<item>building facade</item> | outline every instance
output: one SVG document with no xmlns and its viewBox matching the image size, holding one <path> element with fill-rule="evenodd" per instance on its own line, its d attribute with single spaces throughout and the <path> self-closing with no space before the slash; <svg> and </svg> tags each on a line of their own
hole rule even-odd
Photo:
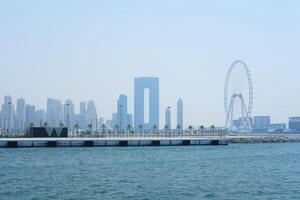
<svg viewBox="0 0 300 200">
<path fill-rule="evenodd" d="M 289 128 L 290 130 L 300 132 L 300 117 L 290 117 L 289 120 Z"/>
<path fill-rule="evenodd" d="M 47 101 L 47 120 L 49 127 L 59 127 L 60 123 L 63 122 L 63 117 L 62 106 L 61 101 L 53 99 L 48 98 Z"/>
<path fill-rule="evenodd" d="M 138 129 L 141 125 L 146 130 L 150 130 L 154 126 L 159 127 L 159 78 L 153 77 L 138 77 L 140 78 L 135 78 L 134 83 L 134 125 L 135 129 Z M 150 103 L 148 104 L 150 105 L 146 105 L 145 101 Z M 146 90 L 148 95 L 147 97 L 145 94 Z"/>
<path fill-rule="evenodd" d="M 183 120 L 183 102 L 181 98 L 177 101 L 177 127 L 181 129 L 181 131 L 184 127 Z"/>
<path fill-rule="evenodd" d="M 16 128 L 18 131 L 23 130 L 25 130 L 25 100 L 21 98 L 17 100 L 16 117 Z"/>
<path fill-rule="evenodd" d="M 271 117 L 269 116 L 254 116 L 253 125 L 253 130 L 257 132 L 267 132 L 270 127 L 271 121 Z"/>
<path fill-rule="evenodd" d="M 169 107 L 168 106 L 165 112 L 165 128 L 170 129 L 171 129 L 171 108 Z"/>
</svg>

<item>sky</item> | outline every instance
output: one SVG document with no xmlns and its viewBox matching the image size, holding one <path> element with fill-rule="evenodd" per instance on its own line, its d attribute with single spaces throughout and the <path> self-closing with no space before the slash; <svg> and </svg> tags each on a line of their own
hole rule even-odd
<svg viewBox="0 0 300 200">
<path fill-rule="evenodd" d="M 160 118 L 163 125 L 165 108 L 170 105 L 172 112 L 172 122 L 175 127 L 176 103 L 179 97 L 184 100 L 185 125 L 224 125 L 225 121 L 223 94 L 225 77 L 231 63 L 238 59 L 245 61 L 250 69 L 254 85 L 254 96 L 253 115 L 272 115 L 272 123 L 287 122 L 289 116 L 300 116 L 300 67 L 299 63 L 300 41 L 300 1 L 264 0 L 239 1 L 235 0 L 221 1 L 213 0 L 209 1 L 193 0 L 150 0 L 112 0 L 108 1 L 94 0 L 81 1 L 77 0 L 53 0 L 49 1 L 29 0 L 24 1 L 18 0 L 0 0 L 0 104 L 6 94 L 10 94 L 15 102 L 18 97 L 24 97 L 27 103 L 34 104 L 39 108 L 46 108 L 46 98 L 50 97 L 62 100 L 72 99 L 78 109 L 80 101 L 95 100 L 99 115 L 108 120 L 116 109 L 116 101 L 119 94 L 127 94 L 129 112 L 133 113 L 133 77 L 146 76 L 160 77 Z M 245 73 L 241 70 L 233 75 L 233 85 L 240 87 L 246 78 Z M 247 86 L 243 92 L 247 93 Z"/>
</svg>

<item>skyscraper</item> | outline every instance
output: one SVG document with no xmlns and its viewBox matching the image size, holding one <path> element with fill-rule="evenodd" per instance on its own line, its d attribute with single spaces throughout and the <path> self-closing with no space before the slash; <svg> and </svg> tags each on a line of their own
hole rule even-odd
<svg viewBox="0 0 300 200">
<path fill-rule="evenodd" d="M 87 102 L 87 124 L 92 126 L 92 130 L 94 130 L 94 131 L 98 129 L 97 116 L 97 110 L 95 104 L 95 102 L 91 100 Z"/>
<path fill-rule="evenodd" d="M 184 127 L 182 126 L 184 126 L 183 121 L 183 102 L 181 98 L 177 101 L 177 127 L 181 129 L 181 131 Z"/>
<path fill-rule="evenodd" d="M 86 102 L 80 102 L 80 107 L 79 120 L 80 118 L 79 122 L 80 128 L 85 129 L 87 126 L 87 113 Z"/>
<path fill-rule="evenodd" d="M 169 107 L 167 107 L 165 114 L 165 126 L 166 128 L 171 129 L 171 108 Z"/>
<path fill-rule="evenodd" d="M 24 130 L 25 128 L 25 100 L 21 98 L 17 100 L 16 117 L 16 129 L 19 130 Z"/>
<path fill-rule="evenodd" d="M 75 107 L 72 101 L 73 100 L 66 100 L 65 104 L 64 105 L 64 124 L 69 128 L 67 129 L 72 130 L 73 126 L 75 125 L 74 122 L 75 111 Z"/>
<path fill-rule="evenodd" d="M 48 125 L 51 127 L 58 127 L 63 120 L 62 113 L 62 106 L 61 101 L 53 99 L 48 98 L 47 101 L 47 117 Z"/>
<path fill-rule="evenodd" d="M 146 130 L 151 130 L 153 126 L 159 127 L 159 78 L 153 77 L 138 77 L 140 78 L 135 78 L 134 83 L 134 123 L 135 129 L 138 129 L 141 124 Z"/>
<path fill-rule="evenodd" d="M 126 129 L 127 125 L 127 96 L 125 95 L 120 95 L 118 100 L 117 107 L 117 121 L 119 126 L 122 131 Z"/>
<path fill-rule="evenodd" d="M 5 131 L 10 132 L 14 130 L 15 128 L 14 123 L 15 125 L 15 118 L 14 105 L 12 103 L 12 97 L 8 95 L 4 97 L 4 104 L 2 106 L 2 112 L 1 116 L 2 120 L 2 130 L 7 130 Z"/>
<path fill-rule="evenodd" d="M 37 109 L 39 110 L 36 110 L 35 115 L 35 126 L 39 127 L 43 127 L 45 122 L 46 122 L 46 114 L 45 110 L 41 109 Z"/>
<path fill-rule="evenodd" d="M 117 102 L 117 112 L 113 114 L 112 121 L 112 125 L 114 129 L 117 124 L 121 131 L 123 131 L 127 130 L 128 125 L 132 126 L 132 115 L 128 114 L 127 106 L 127 96 L 125 95 L 120 95 Z"/>
<path fill-rule="evenodd" d="M 35 113 L 35 107 L 36 106 L 32 105 L 27 104 L 25 108 L 25 124 L 27 128 L 31 125 L 38 126 L 39 126 L 39 123 L 36 124 Z"/>
</svg>

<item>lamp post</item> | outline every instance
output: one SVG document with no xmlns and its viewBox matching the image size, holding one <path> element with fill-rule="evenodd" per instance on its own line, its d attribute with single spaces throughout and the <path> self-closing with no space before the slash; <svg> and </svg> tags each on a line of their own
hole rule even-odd
<svg viewBox="0 0 300 200">
<path fill-rule="evenodd" d="M 70 103 L 68 103 L 66 104 L 67 108 L 67 123 L 68 133 L 70 133 L 69 127 L 70 129 L 69 122 L 69 109 Z"/>
<path fill-rule="evenodd" d="M 8 125 L 7 130 L 8 128 L 8 134 L 10 132 L 11 124 L 11 104 L 13 103 L 9 102 L 8 103 L 8 110 L 9 108 L 8 115 Z"/>
<path fill-rule="evenodd" d="M 120 129 L 120 133 L 122 133 L 122 109 L 123 105 L 120 104 L 119 107 L 119 123 Z"/>
</svg>

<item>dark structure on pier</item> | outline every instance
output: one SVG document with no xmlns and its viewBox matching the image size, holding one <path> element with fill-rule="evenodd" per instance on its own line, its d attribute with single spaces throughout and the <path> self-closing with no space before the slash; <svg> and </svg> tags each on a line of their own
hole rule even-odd
<svg viewBox="0 0 300 200">
<path fill-rule="evenodd" d="M 68 128 L 64 127 L 60 128 L 42 127 L 31 127 L 29 130 L 29 137 L 62 137 L 68 137 Z"/>
</svg>

